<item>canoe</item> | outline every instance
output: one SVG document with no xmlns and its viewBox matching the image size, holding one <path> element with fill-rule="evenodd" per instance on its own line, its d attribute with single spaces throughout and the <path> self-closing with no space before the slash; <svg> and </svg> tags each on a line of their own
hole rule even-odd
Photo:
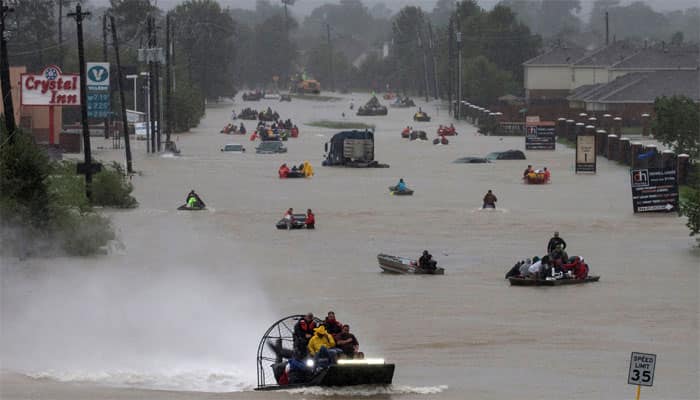
<svg viewBox="0 0 700 400">
<path fill-rule="evenodd" d="M 384 254 L 379 254 L 377 257 L 379 263 L 379 267 L 385 272 L 399 274 L 419 274 L 440 275 L 444 275 L 444 268 L 439 267 L 434 271 L 425 270 L 418 267 L 416 261 L 408 258 L 401 257 Z"/>
<path fill-rule="evenodd" d="M 554 286 L 569 285 L 582 284 L 599 281 L 600 276 L 595 276 L 591 275 L 584 279 L 569 279 L 547 280 L 539 280 L 526 278 L 516 277 L 508 277 L 511 286 Z"/>
</svg>

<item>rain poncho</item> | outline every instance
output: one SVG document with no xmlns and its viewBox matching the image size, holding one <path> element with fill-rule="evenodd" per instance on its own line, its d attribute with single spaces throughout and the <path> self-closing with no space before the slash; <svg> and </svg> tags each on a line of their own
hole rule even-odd
<svg viewBox="0 0 700 400">
<path fill-rule="evenodd" d="M 335 347 L 335 341 L 332 336 L 328 334 L 324 326 L 320 326 L 314 330 L 315 334 L 309 341 L 308 346 L 309 355 L 313 356 L 324 346 L 329 349 Z"/>
</svg>

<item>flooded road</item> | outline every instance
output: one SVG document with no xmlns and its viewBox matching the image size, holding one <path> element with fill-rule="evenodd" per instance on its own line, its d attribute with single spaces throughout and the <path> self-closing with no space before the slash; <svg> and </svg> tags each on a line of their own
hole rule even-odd
<svg viewBox="0 0 700 400">
<path fill-rule="evenodd" d="M 627 384 L 628 361 L 632 351 L 658 354 L 655 387 L 642 389 L 643 397 L 697 400 L 700 348 L 698 337 L 700 251 L 693 249 L 684 220 L 671 215 L 633 216 L 627 168 L 600 158 L 596 175 L 573 174 L 574 150 L 559 145 L 556 151 L 528 151 L 526 161 L 498 161 L 491 164 L 453 164 L 454 158 L 510 149 L 524 149 L 523 137 L 483 137 L 470 124 L 455 124 L 459 133 L 446 147 L 399 138 L 406 124 L 426 131 L 432 140 L 438 125 L 451 122 L 446 110 L 419 101 L 435 122 L 412 122 L 413 109 L 390 109 L 388 117 L 355 117 L 348 107 L 351 96 L 358 107 L 370 96 L 355 94 L 333 102 L 295 100 L 211 104 L 199 128 L 176 137 L 181 157 L 146 156 L 144 142 L 136 142 L 134 166 L 141 174 L 132 178 L 139 209 L 109 212 L 121 241 L 106 257 L 2 260 L 0 398 L 5 399 L 98 399 L 115 398 L 184 399 L 271 399 L 376 396 L 389 399 L 592 399 L 633 398 L 635 387 Z M 320 316 L 333 309 L 341 322 L 350 324 L 365 354 L 397 364 L 392 388 L 313 389 L 276 393 L 255 393 L 255 352 L 261 336 L 272 322 L 287 315 L 311 311 Z M 569 254 L 583 256 L 601 281 L 597 284 L 549 288 L 509 287 L 503 275 L 517 260 L 543 254 L 554 230 L 567 241 Z M 339 130 L 309 127 L 305 124 L 320 119 L 369 122 L 376 125 L 376 159 L 392 166 L 387 169 L 322 168 L 323 144 Z M 300 126 L 301 137 L 287 141 L 288 154 L 258 155 L 248 137 L 218 134 L 234 110 L 270 106 Z M 376 259 L 378 252 L 416 257 L 427 248 L 447 271 L 445 276 L 391 276 L 380 273 Z M 273 226 L 289 206 L 300 212 L 310 208 L 316 213 L 316 231 L 279 231 Z M 317 174 L 311 179 L 278 180 L 277 169 L 281 163 L 298 164 L 309 159 Z M 551 185 L 524 185 L 519 177 L 527 164 L 552 170 Z M 207 202 L 207 212 L 176 211 L 192 188 Z M 122 152 L 106 149 L 112 142 L 97 140 L 95 158 L 122 160 Z M 390 196 L 387 189 L 402 177 L 415 192 L 413 197 Z M 480 212 L 481 198 L 491 188 L 498 198 L 498 212 Z M 231 142 L 244 144 L 246 154 L 224 154 L 218 149 Z M 254 121 L 243 121 L 250 131 Z"/>
</svg>

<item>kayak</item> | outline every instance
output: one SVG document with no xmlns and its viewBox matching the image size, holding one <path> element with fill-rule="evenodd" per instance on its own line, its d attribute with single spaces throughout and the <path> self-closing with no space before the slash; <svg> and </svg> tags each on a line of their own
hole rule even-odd
<svg viewBox="0 0 700 400">
<path fill-rule="evenodd" d="M 184 204 L 177 208 L 179 209 L 176 210 L 193 211 L 197 211 L 204 210 L 207 208 L 205 207 L 189 207 L 185 204 Z"/>
<path fill-rule="evenodd" d="M 438 267 L 433 271 L 428 270 L 418 267 L 417 262 L 418 261 L 407 258 L 383 254 L 379 254 L 377 257 L 380 268 L 385 272 L 399 274 L 417 274 L 440 275 L 444 275 L 444 268 Z"/>
<path fill-rule="evenodd" d="M 513 276 L 508 278 L 511 286 L 553 286 L 570 285 L 583 284 L 592 282 L 596 282 L 600 280 L 600 276 L 595 276 L 591 275 L 583 279 L 566 279 L 546 280 L 526 278 L 517 277 Z"/>
</svg>

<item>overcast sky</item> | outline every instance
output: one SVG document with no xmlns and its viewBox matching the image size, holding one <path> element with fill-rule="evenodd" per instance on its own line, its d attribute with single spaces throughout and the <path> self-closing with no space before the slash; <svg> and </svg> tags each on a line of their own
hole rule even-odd
<svg viewBox="0 0 700 400">
<path fill-rule="evenodd" d="M 378 3 L 383 3 L 389 8 L 395 11 L 406 5 L 418 5 L 427 11 L 432 10 L 437 0 L 363 0 L 363 3 L 370 7 Z M 700 6 L 700 0 L 647 0 L 646 3 L 650 4 L 653 9 L 660 11 L 667 11 L 679 9 L 683 9 Z M 315 8 L 325 3 L 338 3 L 340 0 L 296 0 L 296 4 L 291 8 L 296 15 L 307 15 Z M 217 0 L 223 6 L 227 6 L 231 8 L 254 8 L 257 0 Z M 182 0 L 153 0 L 162 8 L 170 8 L 182 2 Z M 595 0 L 580 0 L 583 7 L 582 16 L 586 19 Z M 489 8 L 493 7 L 499 0 L 477 0 L 482 7 Z M 109 0 L 90 0 L 91 4 L 102 5 L 109 4 Z M 636 0 L 623 0 L 622 4 L 628 4 Z M 280 0 L 270 0 L 271 4 L 280 3 Z"/>
</svg>

